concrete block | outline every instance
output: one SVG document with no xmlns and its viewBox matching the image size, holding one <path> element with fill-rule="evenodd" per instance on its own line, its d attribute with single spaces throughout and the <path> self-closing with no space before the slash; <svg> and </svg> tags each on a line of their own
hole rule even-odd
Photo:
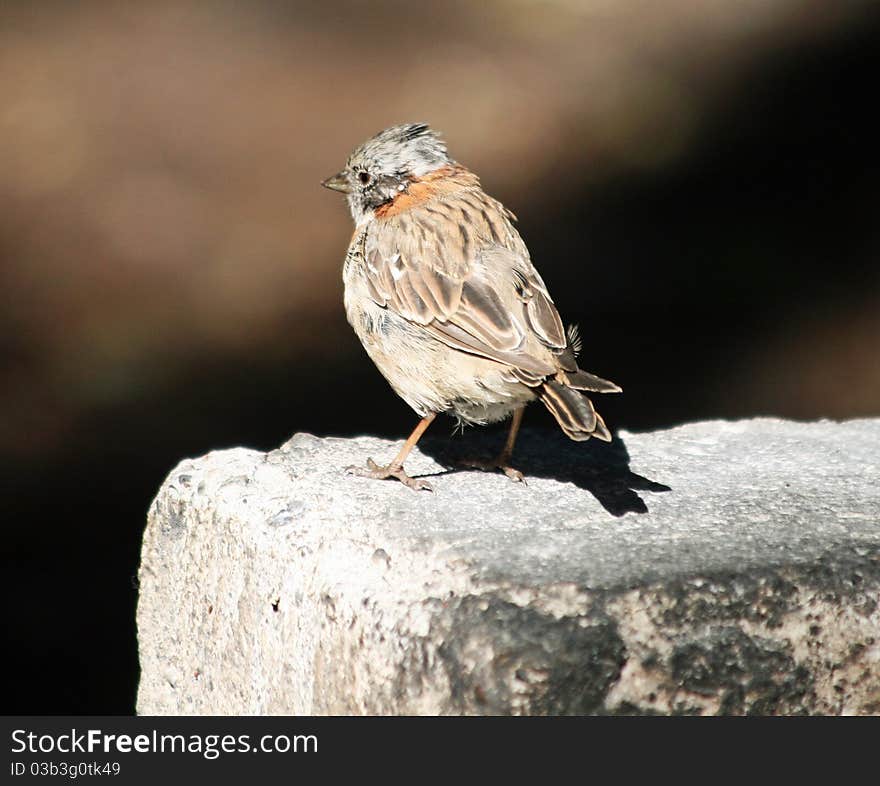
<svg viewBox="0 0 880 786">
<path fill-rule="evenodd" d="M 144 714 L 536 714 L 639 713 L 879 714 L 880 701 L 880 420 L 804 423 L 757 419 L 737 422 L 703 422 L 651 433 L 623 433 L 612 443 L 570 443 L 562 435 L 525 431 L 515 457 L 528 485 L 513 484 L 502 475 L 446 468 L 451 458 L 475 449 L 489 455 L 501 436 L 470 430 L 462 440 L 428 439 L 406 465 L 411 474 L 430 474 L 434 494 L 344 474 L 345 465 L 390 460 L 401 443 L 366 437 L 345 439 L 298 434 L 276 451 L 226 450 L 183 462 L 171 472 L 150 508 L 142 553 L 138 626 L 141 666 L 138 711 Z"/>
</svg>

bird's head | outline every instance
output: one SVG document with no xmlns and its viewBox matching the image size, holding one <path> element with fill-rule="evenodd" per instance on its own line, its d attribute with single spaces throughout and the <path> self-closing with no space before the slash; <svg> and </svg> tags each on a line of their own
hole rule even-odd
<svg viewBox="0 0 880 786">
<path fill-rule="evenodd" d="M 418 179 L 454 162 L 448 156 L 445 144 L 435 132 L 424 123 L 411 123 L 387 128 L 355 149 L 350 156 L 343 170 L 322 182 L 323 186 L 346 194 L 354 221 L 357 225 L 369 218 L 378 207 L 391 201 Z"/>
</svg>

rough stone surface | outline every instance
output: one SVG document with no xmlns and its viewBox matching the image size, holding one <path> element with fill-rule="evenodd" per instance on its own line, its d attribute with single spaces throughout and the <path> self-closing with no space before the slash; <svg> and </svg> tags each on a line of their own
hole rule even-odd
<svg viewBox="0 0 880 786">
<path fill-rule="evenodd" d="M 804 424 L 759 418 L 740 422 L 705 422 L 647 434 L 623 433 L 612 445 L 568 443 L 561 435 L 526 431 L 516 457 L 529 485 L 513 484 L 502 475 L 447 469 L 449 460 L 470 450 L 489 454 L 501 436 L 471 431 L 463 439 L 426 441 L 407 464 L 411 474 L 431 474 L 434 494 L 343 474 L 345 465 L 393 456 L 400 444 L 374 438 L 324 439 L 301 433 L 273 452 L 231 449 L 184 461 L 171 472 L 150 509 L 143 545 L 138 613 L 141 677 L 137 711 L 152 714 L 348 714 L 787 713 L 880 714 L 880 420 Z"/>
</svg>

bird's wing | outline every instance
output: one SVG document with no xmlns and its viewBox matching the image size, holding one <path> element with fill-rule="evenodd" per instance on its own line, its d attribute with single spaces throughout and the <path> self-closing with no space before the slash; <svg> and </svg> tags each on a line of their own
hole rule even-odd
<svg viewBox="0 0 880 786">
<path fill-rule="evenodd" d="M 369 234 L 364 250 L 367 283 L 372 299 L 427 330 L 450 347 L 495 360 L 523 373 L 523 381 L 534 383 L 566 366 L 571 349 L 558 313 L 506 211 L 496 201 L 473 196 L 436 202 L 394 217 Z"/>
</svg>

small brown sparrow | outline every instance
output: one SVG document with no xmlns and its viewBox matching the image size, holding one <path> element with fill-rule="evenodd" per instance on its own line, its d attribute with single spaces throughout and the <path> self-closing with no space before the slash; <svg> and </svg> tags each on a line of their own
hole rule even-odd
<svg viewBox="0 0 880 786">
<path fill-rule="evenodd" d="M 408 454 L 438 413 L 446 413 L 467 424 L 485 424 L 513 417 L 507 441 L 496 461 L 470 463 L 484 469 L 502 469 L 512 480 L 521 481 L 524 475 L 509 464 L 525 405 L 537 398 L 548 408 L 568 437 L 580 441 L 594 437 L 609 442 L 612 435 L 584 392 L 620 392 L 618 385 L 580 369 L 576 360 L 581 344 L 576 325 L 565 330 L 544 283 L 530 259 L 529 252 L 513 224 L 516 216 L 482 190 L 478 177 L 449 157 L 444 142 L 426 124 L 406 124 L 386 129 L 354 150 L 344 169 L 321 184 L 345 194 L 356 226 L 343 266 L 346 316 L 373 362 L 395 390 L 422 418 L 395 459 L 383 468 L 368 458 L 367 467 L 348 467 L 352 474 L 379 479 L 395 478 L 414 489 L 431 489 L 426 481 L 409 477 L 402 466 Z"/>
</svg>

